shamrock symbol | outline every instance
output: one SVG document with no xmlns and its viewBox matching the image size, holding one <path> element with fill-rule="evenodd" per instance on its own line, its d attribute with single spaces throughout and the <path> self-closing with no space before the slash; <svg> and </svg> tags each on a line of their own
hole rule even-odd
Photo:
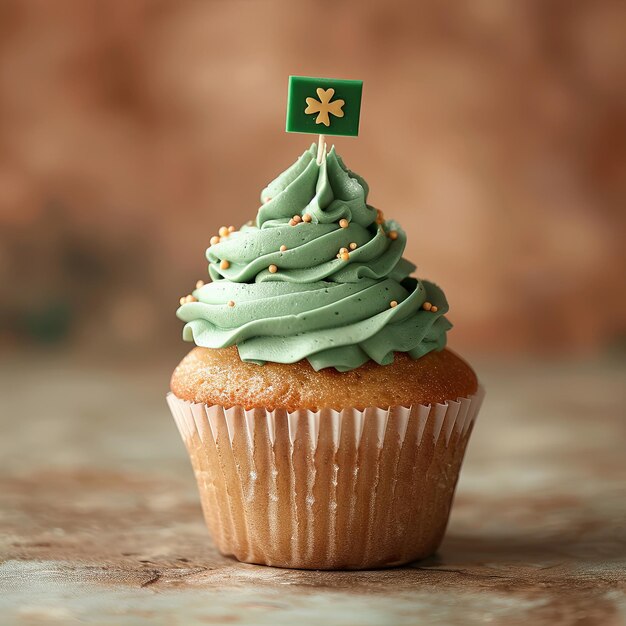
<svg viewBox="0 0 626 626">
<path fill-rule="evenodd" d="M 345 113 L 341 110 L 346 101 L 340 99 L 330 102 L 335 93 L 334 89 L 330 88 L 326 90 L 319 88 L 316 90 L 319 101 L 311 97 L 306 98 L 307 107 L 304 114 L 311 114 L 318 113 L 316 120 L 316 124 L 323 124 L 328 127 L 330 124 L 329 112 L 338 117 L 343 117 Z"/>
</svg>

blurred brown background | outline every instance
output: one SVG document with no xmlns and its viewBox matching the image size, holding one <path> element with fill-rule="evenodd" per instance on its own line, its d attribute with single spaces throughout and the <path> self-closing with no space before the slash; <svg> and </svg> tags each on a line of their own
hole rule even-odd
<svg viewBox="0 0 626 626">
<path fill-rule="evenodd" d="M 288 74 L 364 79 L 361 133 L 358 139 L 338 139 L 337 146 L 349 166 L 370 181 L 370 202 L 403 223 L 410 236 L 407 257 L 419 264 L 419 273 L 443 285 L 451 303 L 452 346 L 477 354 L 573 356 L 604 352 L 623 344 L 626 314 L 624 237 L 626 194 L 626 3 L 602 1 L 345 2 L 81 0 L 0 0 L 0 351 L 14 351 L 39 344 L 69 346 L 95 354 L 162 349 L 182 353 L 181 325 L 174 317 L 177 301 L 200 278 L 206 278 L 205 248 L 220 224 L 239 224 L 255 215 L 260 189 L 294 160 L 316 137 L 283 133 Z"/>
</svg>

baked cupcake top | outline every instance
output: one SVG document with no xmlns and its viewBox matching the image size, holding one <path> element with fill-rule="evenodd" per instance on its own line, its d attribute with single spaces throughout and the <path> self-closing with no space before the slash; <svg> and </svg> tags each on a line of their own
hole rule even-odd
<svg viewBox="0 0 626 626">
<path fill-rule="evenodd" d="M 293 363 L 306 358 L 315 370 L 331 367 L 339 371 L 353 370 L 370 360 L 385 366 L 393 361 L 395 352 L 403 352 L 416 359 L 434 350 L 443 350 L 451 323 L 443 316 L 449 308 L 444 294 L 436 285 L 410 276 L 416 266 L 402 258 L 407 236 L 397 222 L 385 219 L 380 211 L 367 204 L 368 184 L 345 166 L 333 148 L 319 164 L 316 158 L 317 147 L 313 145 L 297 161 L 263 190 L 256 220 L 238 230 L 222 227 L 218 236 L 213 237 L 206 254 L 212 283 L 199 282 L 192 295 L 182 299 L 176 315 L 185 322 L 183 338 L 205 348 L 221 348 L 236 345 L 242 361 L 262 364 L 266 362 Z"/>
</svg>

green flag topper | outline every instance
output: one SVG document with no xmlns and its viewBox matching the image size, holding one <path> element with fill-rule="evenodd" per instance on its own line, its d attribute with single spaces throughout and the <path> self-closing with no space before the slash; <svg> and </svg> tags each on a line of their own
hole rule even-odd
<svg viewBox="0 0 626 626">
<path fill-rule="evenodd" d="M 294 76 L 290 76 L 289 83 L 286 126 L 286 132 L 310 133 L 331 135 L 358 136 L 362 90 L 362 81 Z"/>
</svg>

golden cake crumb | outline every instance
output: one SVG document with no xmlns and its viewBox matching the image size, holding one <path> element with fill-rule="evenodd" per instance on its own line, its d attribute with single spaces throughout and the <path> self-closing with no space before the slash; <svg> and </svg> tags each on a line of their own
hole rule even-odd
<svg viewBox="0 0 626 626">
<path fill-rule="evenodd" d="M 193 402 L 221 405 L 225 407 L 240 405 L 246 408 L 282 408 L 291 411 L 301 408 L 314 410 L 325 407 L 339 409 L 348 407 L 389 406 L 438 403 L 470 396 L 477 391 L 478 385 L 475 373 L 465 361 L 448 349 L 438 352 L 431 352 L 416 360 L 404 353 L 395 353 L 393 363 L 383 366 L 371 361 L 351 371 L 341 372 L 328 368 L 316 372 L 306 360 L 291 364 L 271 363 L 260 365 L 241 362 L 236 346 L 222 349 L 194 347 L 175 370 L 171 380 L 171 390 L 179 398 Z"/>
</svg>

